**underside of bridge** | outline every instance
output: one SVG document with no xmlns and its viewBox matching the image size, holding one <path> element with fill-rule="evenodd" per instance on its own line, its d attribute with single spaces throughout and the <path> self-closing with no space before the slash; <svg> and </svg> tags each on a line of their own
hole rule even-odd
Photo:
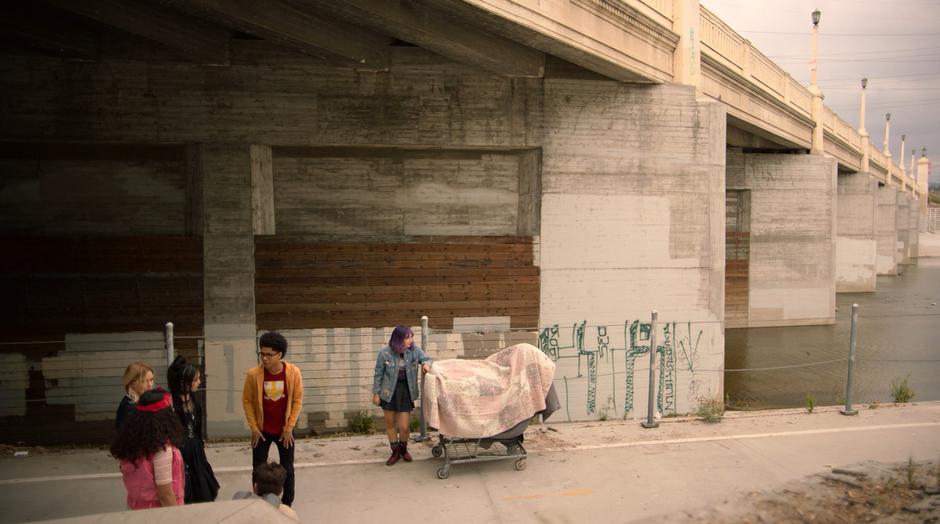
<svg viewBox="0 0 940 524">
<path fill-rule="evenodd" d="M 813 154 L 808 150 L 729 115 L 727 137 L 726 244 L 726 278 L 725 319 L 727 328 L 834 323 L 834 292 L 874 292 L 878 275 L 894 275 L 917 254 L 917 223 L 915 200 L 907 192 L 881 182 L 883 175 L 858 171 L 831 157 Z"/>
<path fill-rule="evenodd" d="M 288 359 L 303 369 L 307 394 L 299 432 L 336 430 L 369 404 L 374 354 L 395 324 L 416 325 L 427 314 L 432 330 L 428 350 L 437 358 L 478 357 L 520 340 L 538 344 L 558 362 L 558 373 L 577 377 L 566 397 L 569 417 L 634 416 L 646 402 L 647 376 L 634 362 L 650 349 L 650 310 L 660 311 L 656 351 L 664 358 L 656 409 L 663 413 L 689 412 L 705 397 L 721 397 L 723 356 L 725 159 L 743 157 L 743 182 L 735 190 L 749 191 L 752 205 L 763 197 L 747 166 L 766 165 L 761 141 L 726 150 L 726 116 L 721 104 L 698 98 L 693 87 L 649 83 L 648 77 L 609 64 L 455 1 L 260 1 L 249 4 L 217 0 L 49 2 L 4 4 L 0 131 L 0 232 L 13 251 L 0 266 L 4 303 L 4 374 L 1 430 L 6 440 L 41 434 L 68 439 L 110 437 L 123 367 L 132 360 L 151 362 L 163 384 L 162 324 L 175 321 L 180 353 L 205 358 L 210 433 L 215 436 L 244 434 L 239 396 L 244 371 L 254 364 L 258 330 L 279 329 L 291 338 Z"/>
</svg>

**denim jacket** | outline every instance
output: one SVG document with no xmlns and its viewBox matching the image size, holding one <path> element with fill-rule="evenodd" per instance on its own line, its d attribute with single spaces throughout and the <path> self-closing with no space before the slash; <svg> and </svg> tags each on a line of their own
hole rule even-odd
<svg viewBox="0 0 940 524">
<path fill-rule="evenodd" d="M 390 347 L 386 346 L 378 352 L 374 373 L 374 378 L 372 390 L 373 394 L 379 394 L 381 400 L 389 403 L 394 392 L 395 386 L 398 380 L 397 355 Z M 405 351 L 404 355 L 407 380 L 412 401 L 417 400 L 418 394 L 417 366 L 426 362 L 430 362 L 431 358 L 416 344 L 412 344 L 411 348 Z"/>
</svg>

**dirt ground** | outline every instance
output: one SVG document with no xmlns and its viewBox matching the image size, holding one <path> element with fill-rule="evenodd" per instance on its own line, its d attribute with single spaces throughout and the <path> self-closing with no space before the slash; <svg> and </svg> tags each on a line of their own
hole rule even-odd
<svg viewBox="0 0 940 524">
<path fill-rule="evenodd" d="M 910 462 L 897 464 L 886 464 L 867 462 L 836 469 L 792 482 L 771 492 L 755 492 L 716 507 L 687 512 L 655 521 L 672 523 L 703 522 L 718 524 L 733 523 L 934 523 L 940 522 L 940 465 L 937 461 L 923 462 Z"/>
</svg>

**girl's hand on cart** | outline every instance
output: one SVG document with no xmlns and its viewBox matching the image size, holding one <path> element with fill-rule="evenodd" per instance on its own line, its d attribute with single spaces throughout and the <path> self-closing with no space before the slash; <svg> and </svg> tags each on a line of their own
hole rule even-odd
<svg viewBox="0 0 940 524">
<path fill-rule="evenodd" d="M 380 406 L 380 398 L 378 394 L 374 394 L 372 399 L 372 403 L 376 406 Z"/>
</svg>

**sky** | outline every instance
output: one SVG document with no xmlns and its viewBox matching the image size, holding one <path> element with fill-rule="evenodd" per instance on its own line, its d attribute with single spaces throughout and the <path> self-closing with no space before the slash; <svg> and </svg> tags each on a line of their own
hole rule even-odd
<svg viewBox="0 0 940 524">
<path fill-rule="evenodd" d="M 861 79 L 867 77 L 865 126 L 872 144 L 880 150 L 884 147 L 885 113 L 891 113 L 890 148 L 895 163 L 899 163 L 901 135 L 906 134 L 905 167 L 910 167 L 912 145 L 920 158 L 922 147 L 932 159 L 931 183 L 940 183 L 940 134 L 940 0 L 700 0 L 702 4 L 720 18 L 803 85 L 809 86 L 812 24 L 811 13 L 815 8 L 821 11 L 818 41 L 818 84 L 824 95 L 824 104 L 858 130 L 861 87 Z"/>
</svg>

